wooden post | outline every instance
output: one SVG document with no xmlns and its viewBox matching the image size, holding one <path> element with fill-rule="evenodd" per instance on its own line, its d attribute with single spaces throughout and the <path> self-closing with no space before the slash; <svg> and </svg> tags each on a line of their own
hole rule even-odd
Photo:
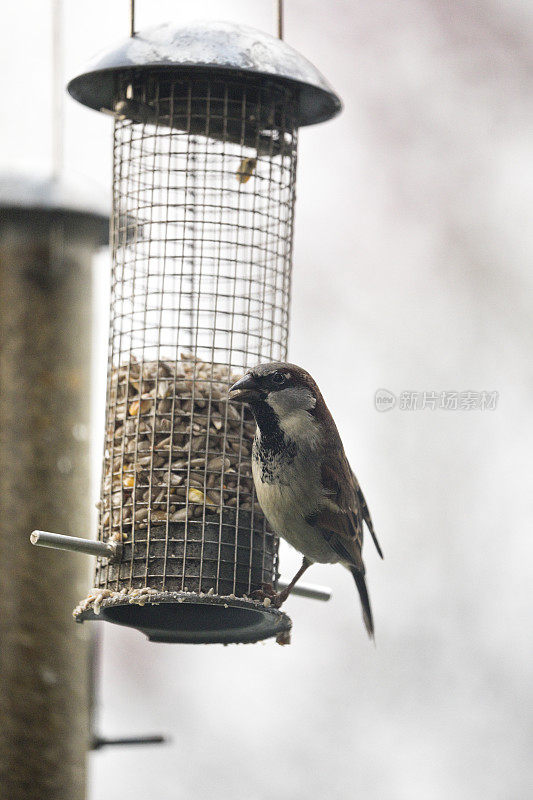
<svg viewBox="0 0 533 800">
<path fill-rule="evenodd" d="M 89 440 L 91 313 L 91 259 L 96 245 L 102 243 L 103 219 L 96 237 L 94 222 L 80 216 L 74 221 L 44 212 L 6 213 L 0 209 L 0 648 L 0 800 L 84 800 L 86 793 L 86 755 L 89 744 L 88 630 L 72 621 L 72 608 L 87 589 L 89 560 L 83 555 L 31 547 L 28 534 L 36 527 L 86 537 L 90 524 L 90 483 Z"/>
</svg>

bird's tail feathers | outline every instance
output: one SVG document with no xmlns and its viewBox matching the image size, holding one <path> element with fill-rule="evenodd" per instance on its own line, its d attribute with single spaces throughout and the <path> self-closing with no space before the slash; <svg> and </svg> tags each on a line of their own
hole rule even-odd
<svg viewBox="0 0 533 800">
<path fill-rule="evenodd" d="M 354 566 L 350 566 L 350 570 L 354 578 L 355 582 L 360 598 L 362 609 L 364 623 L 368 634 L 370 638 L 374 639 L 374 626 L 372 613 L 364 572 Z"/>
<path fill-rule="evenodd" d="M 377 551 L 382 560 L 384 557 L 380 545 L 374 530 L 373 524 L 366 500 L 357 479 L 352 470 L 352 475 L 358 498 L 361 506 L 362 514 L 364 520 L 372 537 L 374 543 Z"/>
</svg>

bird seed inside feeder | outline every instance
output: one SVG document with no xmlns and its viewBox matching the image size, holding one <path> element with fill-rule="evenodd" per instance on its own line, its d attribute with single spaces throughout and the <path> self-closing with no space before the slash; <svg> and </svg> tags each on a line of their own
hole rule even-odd
<svg viewBox="0 0 533 800">
<path fill-rule="evenodd" d="M 255 424 L 249 411 L 245 408 L 244 419 L 240 409 L 227 401 L 227 386 L 236 378 L 225 365 L 211 365 L 182 353 L 182 362 L 151 361 L 140 364 L 134 359 L 112 372 L 109 403 L 112 411 L 107 427 L 100 529 L 102 539 L 127 540 L 133 527 L 147 528 L 148 523 L 178 522 L 208 514 L 220 513 L 222 506 L 251 510 L 253 501 L 253 486 L 250 457 Z M 261 516 L 260 507 L 255 503 L 254 512 Z"/>
<path fill-rule="evenodd" d="M 251 467 L 251 450 L 255 424 L 248 409 L 228 403 L 227 388 L 236 377 L 227 365 L 210 364 L 183 352 L 179 362 L 164 360 L 140 362 L 134 359 L 111 371 L 100 514 L 99 539 L 123 542 L 125 554 L 122 565 L 101 565 L 97 571 L 97 587 L 138 589 L 146 585 L 162 589 L 248 593 L 272 578 L 277 548 L 274 536 L 266 530 L 266 522 L 254 495 Z"/>
</svg>

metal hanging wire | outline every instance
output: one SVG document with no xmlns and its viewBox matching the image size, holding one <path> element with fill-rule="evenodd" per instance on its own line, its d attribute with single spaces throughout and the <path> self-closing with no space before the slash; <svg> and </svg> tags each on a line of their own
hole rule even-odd
<svg viewBox="0 0 533 800">
<path fill-rule="evenodd" d="M 135 0 L 130 0 L 130 9 L 129 13 L 130 25 L 130 37 L 135 37 Z"/>
<path fill-rule="evenodd" d="M 52 4 L 52 124 L 52 177 L 56 180 L 60 179 L 63 169 L 64 141 L 64 104 L 63 95 L 64 91 L 63 74 L 63 15 L 62 0 L 51 0 Z"/>
<path fill-rule="evenodd" d="M 283 40 L 284 34 L 284 0 L 274 0 L 275 10 L 275 28 L 278 39 Z M 136 33 L 135 26 L 135 0 L 130 0 L 129 5 L 129 17 L 130 37 L 134 37 Z"/>
<path fill-rule="evenodd" d="M 284 30 L 284 5 L 283 0 L 275 0 L 276 10 L 275 14 L 276 18 L 276 23 L 277 37 L 281 40 L 283 40 Z"/>
</svg>

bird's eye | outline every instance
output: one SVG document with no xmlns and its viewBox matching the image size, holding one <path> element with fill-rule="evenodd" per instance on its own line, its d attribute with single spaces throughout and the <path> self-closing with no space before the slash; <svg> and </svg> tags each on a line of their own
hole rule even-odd
<svg viewBox="0 0 533 800">
<path fill-rule="evenodd" d="M 286 380 L 285 376 L 280 372 L 274 372 L 271 377 L 272 382 L 277 385 L 282 385 Z"/>
</svg>

